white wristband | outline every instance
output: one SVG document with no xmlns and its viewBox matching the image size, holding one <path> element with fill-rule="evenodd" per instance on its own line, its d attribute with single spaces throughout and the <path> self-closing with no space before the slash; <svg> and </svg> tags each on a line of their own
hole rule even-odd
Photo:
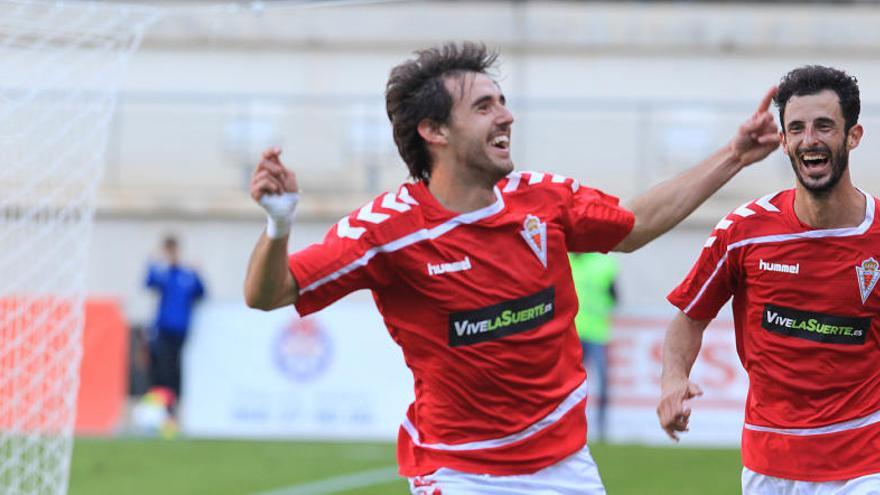
<svg viewBox="0 0 880 495">
<path fill-rule="evenodd" d="M 267 226 L 266 233 L 269 238 L 274 240 L 288 237 L 291 229 L 291 223 L 286 221 L 267 216 Z"/>
<path fill-rule="evenodd" d="M 267 236 L 271 239 L 279 239 L 287 237 L 289 235 L 299 197 L 298 193 L 286 192 L 281 194 L 275 195 L 266 194 L 261 197 L 259 203 L 263 207 L 267 214 Z"/>
</svg>

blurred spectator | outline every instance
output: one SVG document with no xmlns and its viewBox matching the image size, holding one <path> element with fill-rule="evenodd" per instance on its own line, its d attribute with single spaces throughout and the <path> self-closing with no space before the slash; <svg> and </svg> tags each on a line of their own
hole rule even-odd
<svg viewBox="0 0 880 495">
<path fill-rule="evenodd" d="M 189 329 L 194 303 L 204 296 L 205 290 L 200 276 L 193 268 L 185 266 L 180 263 L 177 238 L 169 236 L 164 239 L 162 249 L 162 259 L 150 261 L 145 285 L 159 294 L 159 301 L 151 339 L 151 380 L 153 387 L 164 387 L 173 392 L 172 405 L 179 399 L 181 391 L 181 354 Z M 174 406 L 169 407 L 173 412 Z"/>
<path fill-rule="evenodd" d="M 598 384 L 597 428 L 591 428 L 591 432 L 596 431 L 596 439 L 603 440 L 607 431 L 606 413 L 609 394 L 607 360 L 607 345 L 611 337 L 611 323 L 613 310 L 617 303 L 617 293 L 615 284 L 618 271 L 618 262 L 614 257 L 599 253 L 573 253 L 569 255 L 575 287 L 579 302 L 579 309 L 575 319 L 575 323 L 583 351 L 584 367 L 593 372 L 589 377 Z"/>
</svg>

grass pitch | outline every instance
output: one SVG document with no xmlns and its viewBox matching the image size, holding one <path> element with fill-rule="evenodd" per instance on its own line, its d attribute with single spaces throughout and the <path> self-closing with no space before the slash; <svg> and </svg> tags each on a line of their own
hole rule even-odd
<svg viewBox="0 0 880 495">
<path fill-rule="evenodd" d="M 80 439 L 75 440 L 69 495 L 201 495 L 314 495 L 325 494 L 348 495 L 405 495 L 409 493 L 405 480 L 392 477 L 395 463 L 394 445 L 389 443 L 326 443 L 284 442 L 135 439 Z M 741 464 L 738 449 L 700 449 L 596 444 L 591 446 L 609 495 L 731 495 L 739 493 Z"/>
</svg>

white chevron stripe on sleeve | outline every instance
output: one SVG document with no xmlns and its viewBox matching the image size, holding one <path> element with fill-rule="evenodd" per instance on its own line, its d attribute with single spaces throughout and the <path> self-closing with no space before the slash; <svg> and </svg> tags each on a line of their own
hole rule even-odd
<svg viewBox="0 0 880 495">
<path fill-rule="evenodd" d="M 412 205 L 417 205 L 419 204 L 410 194 L 407 187 L 401 185 L 398 195 L 401 200 L 405 203 Z"/>
<path fill-rule="evenodd" d="M 348 238 L 356 240 L 360 238 L 366 231 L 366 229 L 362 227 L 351 227 L 349 221 L 348 217 L 343 217 L 337 224 L 337 235 L 341 238 Z"/>
<path fill-rule="evenodd" d="M 726 230 L 733 222 L 733 221 L 726 218 L 723 218 L 718 222 L 714 228 L 720 230 Z"/>
<path fill-rule="evenodd" d="M 312 291 L 357 269 L 367 265 L 373 257 L 381 253 L 391 253 L 427 239 L 435 239 L 461 225 L 471 224 L 498 213 L 504 209 L 505 203 L 500 190 L 493 187 L 497 202 L 478 210 L 461 214 L 437 226 L 428 229 L 424 228 L 382 245 L 370 248 L 360 257 L 334 272 L 300 289 L 300 294 Z M 357 240 L 366 230 L 365 228 L 351 227 L 347 216 L 338 222 L 337 233 L 340 237 L 348 237 Z"/>
<path fill-rule="evenodd" d="M 776 193 L 769 194 L 758 199 L 755 203 L 767 211 L 772 212 L 779 212 L 780 210 L 769 201 L 780 192 L 774 192 Z"/>
<path fill-rule="evenodd" d="M 391 215 L 383 213 L 373 211 L 373 201 L 363 206 L 359 211 L 356 217 L 359 220 L 371 223 L 376 224 L 380 223 L 388 219 Z"/>
<path fill-rule="evenodd" d="M 411 208 L 409 205 L 403 202 L 398 202 L 396 196 L 392 193 L 388 193 L 383 196 L 381 203 L 382 208 L 392 209 L 400 212 L 404 212 L 410 210 Z"/>
<path fill-rule="evenodd" d="M 510 192 L 515 191 L 518 187 L 520 183 L 521 177 L 519 173 L 514 172 L 508 175 L 508 181 L 503 188 L 503 192 Z"/>
<path fill-rule="evenodd" d="M 530 185 L 536 184 L 542 182 L 544 178 L 544 174 L 539 172 L 531 172 L 530 175 L 528 183 Z"/>
<path fill-rule="evenodd" d="M 733 214 L 734 214 L 741 217 L 747 217 L 754 214 L 755 212 L 744 205 L 734 210 Z"/>
</svg>

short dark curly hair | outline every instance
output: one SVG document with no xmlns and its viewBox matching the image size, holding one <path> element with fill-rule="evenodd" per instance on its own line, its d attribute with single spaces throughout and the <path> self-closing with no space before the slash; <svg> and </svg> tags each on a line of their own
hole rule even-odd
<svg viewBox="0 0 880 495">
<path fill-rule="evenodd" d="M 430 181 L 432 161 L 425 142 L 418 132 L 418 124 L 426 119 L 442 124 L 448 122 L 454 100 L 445 85 L 445 79 L 468 73 L 487 73 L 497 61 L 498 52 L 489 50 L 484 44 L 469 42 L 458 43 L 450 42 L 439 46 L 415 52 L 416 57 L 400 64 L 392 69 L 386 87 L 386 110 L 392 125 L 394 139 L 400 154 L 409 169 L 410 176 L 416 180 Z"/>
<path fill-rule="evenodd" d="M 857 79 L 838 69 L 817 65 L 807 65 L 792 70 L 781 79 L 774 101 L 779 110 L 780 122 L 784 127 L 784 114 L 786 106 L 791 97 L 817 94 L 824 90 L 832 90 L 837 94 L 845 121 L 845 131 L 848 132 L 858 121 L 860 110 L 860 97 Z"/>
</svg>

